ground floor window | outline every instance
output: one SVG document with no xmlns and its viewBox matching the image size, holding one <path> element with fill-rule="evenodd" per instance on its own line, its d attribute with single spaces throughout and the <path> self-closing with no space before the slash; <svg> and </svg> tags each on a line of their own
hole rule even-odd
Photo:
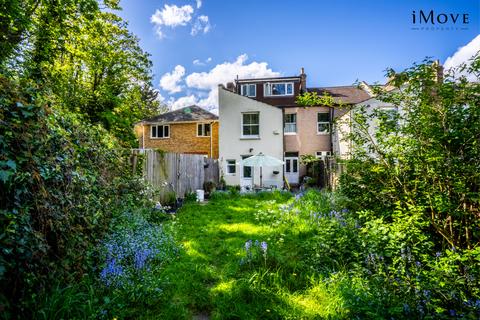
<svg viewBox="0 0 480 320">
<path fill-rule="evenodd" d="M 226 173 L 229 175 L 235 175 L 236 171 L 236 161 L 234 160 L 226 160 L 227 165 L 226 169 Z"/>
</svg>

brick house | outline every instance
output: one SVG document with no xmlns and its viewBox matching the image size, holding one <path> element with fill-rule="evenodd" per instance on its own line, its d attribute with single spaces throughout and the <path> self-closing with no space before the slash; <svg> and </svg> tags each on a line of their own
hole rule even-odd
<svg viewBox="0 0 480 320">
<path fill-rule="evenodd" d="M 218 116 L 203 109 L 195 105 L 192 105 L 181 109 L 161 114 L 157 116 L 139 121 L 135 126 L 135 133 L 139 140 L 139 148 L 143 149 L 145 148 L 160 149 L 169 152 L 192 154 L 201 154 L 213 158 L 218 158 L 219 149 L 218 142 L 218 128 L 219 130 Z"/>
</svg>

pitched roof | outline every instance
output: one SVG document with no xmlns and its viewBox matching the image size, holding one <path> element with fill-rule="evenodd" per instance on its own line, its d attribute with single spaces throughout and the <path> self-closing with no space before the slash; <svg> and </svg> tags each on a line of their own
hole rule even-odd
<svg viewBox="0 0 480 320">
<path fill-rule="evenodd" d="M 183 122 L 209 120 L 218 120 L 218 116 L 200 107 L 195 105 L 191 105 L 177 110 L 164 113 L 154 117 L 148 118 L 142 121 L 151 123 L 156 122 L 164 123 L 171 122 Z"/>
<path fill-rule="evenodd" d="M 317 92 L 317 94 L 321 96 L 325 93 L 327 93 L 333 97 L 336 102 L 346 104 L 354 104 L 362 102 L 367 100 L 371 98 L 367 91 L 363 90 L 356 86 L 338 86 L 334 87 L 330 87 L 310 88 L 306 89 L 310 92 Z"/>
</svg>

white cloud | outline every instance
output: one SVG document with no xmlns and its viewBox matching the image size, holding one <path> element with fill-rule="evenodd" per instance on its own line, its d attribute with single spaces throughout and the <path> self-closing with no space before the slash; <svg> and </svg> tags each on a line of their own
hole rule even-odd
<svg viewBox="0 0 480 320">
<path fill-rule="evenodd" d="M 196 104 L 198 104 L 198 101 L 197 97 L 193 95 L 188 95 L 190 96 L 185 96 L 175 100 L 174 98 L 170 98 L 168 102 L 172 110 L 176 110 L 184 107 Z"/>
<path fill-rule="evenodd" d="M 460 48 L 451 56 L 447 58 L 444 64 L 444 67 L 446 70 L 457 67 L 463 63 L 467 63 L 472 57 L 480 51 L 480 34 L 471 41 L 466 45 Z M 468 78 L 472 81 L 477 80 L 474 75 L 470 75 Z"/>
<path fill-rule="evenodd" d="M 193 65 L 199 66 L 203 66 L 211 62 L 212 60 L 211 56 L 210 58 L 209 56 L 206 60 L 202 61 L 198 59 L 196 59 L 192 61 Z"/>
<path fill-rule="evenodd" d="M 163 75 L 160 80 L 160 87 L 164 90 L 168 91 L 171 94 L 180 92 L 182 89 L 180 83 L 183 79 L 184 74 L 185 76 L 185 69 L 182 65 L 177 65 L 172 72 L 168 72 Z"/>
<path fill-rule="evenodd" d="M 200 33 L 206 34 L 210 31 L 211 27 L 209 20 L 209 17 L 204 15 L 200 15 L 195 21 L 192 26 L 191 33 L 192 37 Z"/>
<path fill-rule="evenodd" d="M 172 28 L 179 26 L 184 26 L 191 21 L 194 10 L 191 5 L 186 5 L 179 7 L 175 5 L 171 5 L 165 4 L 162 10 L 157 9 L 150 19 L 151 23 L 155 24 L 156 34 L 161 38 L 165 37 L 162 27 L 165 26 Z"/>
<path fill-rule="evenodd" d="M 196 6 L 198 10 L 202 5 L 202 0 L 196 0 Z"/>
<path fill-rule="evenodd" d="M 279 76 L 281 74 L 268 68 L 268 63 L 264 62 L 255 62 L 247 63 L 248 57 L 245 53 L 236 58 L 234 62 L 226 62 L 217 65 L 207 72 L 195 73 L 191 73 L 185 78 L 187 86 L 191 89 L 198 91 L 197 95 L 191 94 L 176 100 L 172 98 L 169 101 L 173 109 L 192 104 L 196 104 L 212 112 L 218 112 L 218 84 L 225 84 L 233 81 L 238 76 L 240 78 L 258 78 Z M 204 96 L 208 91 L 208 96 Z"/>
</svg>

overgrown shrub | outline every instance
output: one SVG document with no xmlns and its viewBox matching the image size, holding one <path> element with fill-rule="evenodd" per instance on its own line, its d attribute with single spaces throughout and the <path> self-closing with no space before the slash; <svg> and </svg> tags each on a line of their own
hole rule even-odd
<svg viewBox="0 0 480 320">
<path fill-rule="evenodd" d="M 356 280 L 360 279 L 362 290 L 352 286 L 352 294 L 358 298 L 352 305 L 364 318 L 375 314 L 385 318 L 404 316 L 420 318 L 478 318 L 480 314 L 480 265 L 478 244 L 480 240 L 479 199 L 480 177 L 478 173 L 480 166 L 480 134 L 479 83 L 468 81 L 465 75 L 478 79 L 480 57 L 477 55 L 470 63 L 439 77 L 437 65 L 428 61 L 398 74 L 390 72 L 394 79 L 388 91 L 380 87 L 375 88 L 377 99 L 399 110 L 391 116 L 378 109 L 368 113 L 363 107 L 353 110 L 351 139 L 354 147 L 351 160 L 347 161 L 346 173 L 341 176 L 340 191 L 348 197 L 354 220 L 358 220 L 361 247 L 357 248 L 361 269 L 356 269 Z"/>
<path fill-rule="evenodd" d="M 48 290 L 52 279 L 69 281 L 82 276 L 92 266 L 93 258 L 87 254 L 107 230 L 111 218 L 129 206 L 146 205 L 150 196 L 144 193 L 141 181 L 133 176 L 129 161 L 130 151 L 122 149 L 107 131 L 98 126 L 89 125 L 83 119 L 52 105 L 50 96 L 35 84 L 24 80 L 15 81 L 0 77 L 0 187 L 0 220 L 2 227 L 0 262 L 0 285 L 2 289 L 0 301 L 6 318 L 13 314 L 27 316 L 30 311 L 24 306 L 30 299 L 34 300 L 43 289 Z"/>
</svg>

